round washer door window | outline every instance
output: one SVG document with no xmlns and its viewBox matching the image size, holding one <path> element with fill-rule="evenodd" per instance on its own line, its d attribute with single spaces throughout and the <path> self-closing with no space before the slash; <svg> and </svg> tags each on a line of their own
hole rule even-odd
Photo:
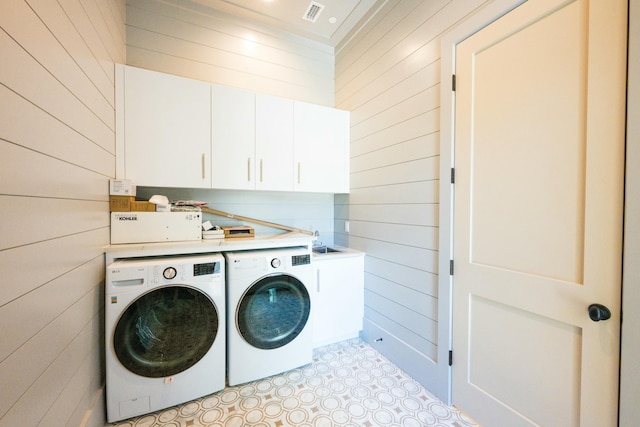
<svg viewBox="0 0 640 427">
<path fill-rule="evenodd" d="M 171 376 L 189 369 L 205 356 L 213 344 L 218 331 L 218 313 L 214 304 L 209 297 L 200 291 L 186 286 L 171 286 L 156 289 L 140 297 L 127 308 L 120 318 L 115 329 L 113 341 L 116 355 L 125 368 L 134 373 L 145 377 L 158 378 Z"/>
<path fill-rule="evenodd" d="M 309 318 L 310 310 L 310 297 L 304 285 L 294 277 L 286 275 L 275 275 L 263 278 L 254 284 L 246 291 L 241 300 L 236 313 L 237 326 L 241 335 L 250 345 L 262 349 L 274 349 L 284 346 L 296 338 L 304 328 Z"/>
</svg>

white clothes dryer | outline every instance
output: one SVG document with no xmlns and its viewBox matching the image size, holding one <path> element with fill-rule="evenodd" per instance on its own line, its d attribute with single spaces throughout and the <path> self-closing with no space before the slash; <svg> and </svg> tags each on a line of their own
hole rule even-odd
<svg viewBox="0 0 640 427">
<path fill-rule="evenodd" d="M 311 253 L 308 247 L 258 250 L 225 253 L 227 264 L 227 379 L 229 386 L 245 383 L 280 373 L 310 363 L 312 359 L 312 283 L 313 273 L 311 263 Z"/>
<path fill-rule="evenodd" d="M 222 390 L 225 386 L 226 348 L 225 262 L 221 254 L 198 255 L 118 260 L 107 266 L 105 288 L 106 393 L 107 421 L 112 422 L 144 414 L 176 405 Z"/>
</svg>

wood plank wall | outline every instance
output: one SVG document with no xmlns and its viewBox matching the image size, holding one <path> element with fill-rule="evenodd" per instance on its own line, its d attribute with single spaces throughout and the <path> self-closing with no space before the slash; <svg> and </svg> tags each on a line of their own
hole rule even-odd
<svg viewBox="0 0 640 427">
<path fill-rule="evenodd" d="M 447 369 L 445 360 L 438 360 L 438 323 L 442 316 L 438 311 L 439 152 L 440 100 L 440 85 L 450 77 L 440 75 L 441 35 L 471 11 L 471 2 L 463 0 L 388 0 L 367 23 L 338 46 L 336 56 L 336 108 L 351 110 L 351 194 L 335 197 L 335 217 L 336 243 L 346 245 L 366 252 L 365 275 L 365 339 L 430 390 L 438 389 L 438 369 Z M 350 233 L 344 233 L 344 222 L 349 220 Z"/>
<path fill-rule="evenodd" d="M 327 45 L 238 20 L 221 12 L 217 12 L 187 0 L 179 3 L 159 0 L 128 0 L 126 21 L 127 35 L 127 64 L 138 67 L 248 90 L 334 107 L 334 48 Z M 248 191 L 236 192 L 213 190 L 201 190 L 144 188 L 139 190 L 139 195 L 163 194 L 176 199 L 191 199 L 208 201 L 212 208 L 240 215 L 319 232 L 321 242 L 333 244 L 333 197 L 328 194 L 281 193 Z M 227 225 L 227 221 L 206 215 L 213 224 Z M 255 232 L 269 232 L 258 227 Z"/>
<path fill-rule="evenodd" d="M 115 174 L 114 63 L 125 61 L 125 0 L 4 0 L 0 6 L 0 51 L 3 61 L 0 72 L 0 211 L 2 232 L 0 242 L 0 265 L 4 274 L 0 294 L 0 426 L 53 426 L 104 425 L 103 405 L 100 399 L 103 380 L 103 300 L 104 264 L 102 247 L 109 243 L 108 179 Z M 93 418 L 91 411 L 96 402 L 99 409 Z"/>
<path fill-rule="evenodd" d="M 240 21 L 222 12 L 218 12 L 187 0 L 179 3 L 157 0 L 127 0 L 127 64 L 143 68 L 273 95 L 334 107 L 334 51 L 332 47 L 300 37 Z"/>
</svg>

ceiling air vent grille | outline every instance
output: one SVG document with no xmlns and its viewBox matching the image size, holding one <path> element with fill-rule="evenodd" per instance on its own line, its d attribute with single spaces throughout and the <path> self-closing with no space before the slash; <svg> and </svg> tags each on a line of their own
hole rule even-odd
<svg viewBox="0 0 640 427">
<path fill-rule="evenodd" d="M 312 1 L 309 5 L 302 18 L 307 21 L 309 21 L 315 23 L 318 17 L 324 8 L 325 6 L 321 4 L 314 1 Z"/>
</svg>

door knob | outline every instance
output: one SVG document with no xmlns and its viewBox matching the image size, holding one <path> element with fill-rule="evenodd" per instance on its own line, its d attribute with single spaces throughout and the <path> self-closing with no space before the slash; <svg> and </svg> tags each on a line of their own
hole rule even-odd
<svg viewBox="0 0 640 427">
<path fill-rule="evenodd" d="M 611 317 L 611 313 L 609 309 L 605 306 L 600 304 L 592 304 L 588 307 L 588 311 L 590 319 L 596 322 L 598 321 L 605 320 L 609 319 Z"/>
</svg>

